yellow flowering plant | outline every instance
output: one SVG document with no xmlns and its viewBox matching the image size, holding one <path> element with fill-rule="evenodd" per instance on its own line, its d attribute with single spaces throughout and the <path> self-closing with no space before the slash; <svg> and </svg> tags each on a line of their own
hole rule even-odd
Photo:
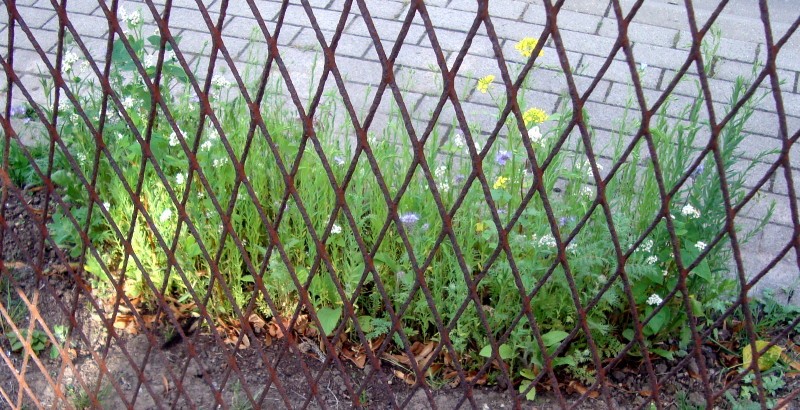
<svg viewBox="0 0 800 410">
<path fill-rule="evenodd" d="M 478 80 L 478 83 L 476 87 L 477 90 L 482 93 L 487 93 L 489 89 L 489 87 L 493 82 L 496 76 L 492 75 L 487 75 Z"/>
<path fill-rule="evenodd" d="M 534 38 L 530 37 L 526 37 L 521 40 L 515 45 L 515 49 L 524 57 L 529 58 L 538 44 L 538 40 Z M 539 57 L 543 56 L 544 54 L 543 50 L 540 50 L 538 54 Z"/>
</svg>

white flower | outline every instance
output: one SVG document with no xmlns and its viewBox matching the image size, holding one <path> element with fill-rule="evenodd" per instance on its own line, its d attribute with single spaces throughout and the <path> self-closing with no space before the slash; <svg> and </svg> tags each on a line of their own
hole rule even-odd
<svg viewBox="0 0 800 410">
<path fill-rule="evenodd" d="M 528 137 L 532 144 L 536 145 L 540 145 L 543 141 L 544 139 L 539 127 L 537 125 L 529 130 L 528 131 Z"/>
<path fill-rule="evenodd" d="M 696 219 L 700 217 L 700 212 L 690 204 L 686 204 L 682 209 L 681 212 L 683 216 L 687 216 L 693 219 Z"/>
<path fill-rule="evenodd" d="M 83 74 L 89 70 L 90 65 L 88 61 L 85 60 L 81 62 L 79 66 L 79 73 L 82 74 Z"/>
<path fill-rule="evenodd" d="M 640 246 L 637 250 L 638 251 L 646 252 L 649 253 L 652 249 L 654 243 L 652 239 L 646 239 Z"/>
<path fill-rule="evenodd" d="M 85 153 L 81 152 L 77 152 L 75 156 L 77 156 L 76 157 L 80 163 L 84 163 L 87 159 Z"/>
<path fill-rule="evenodd" d="M 207 151 L 211 149 L 213 145 L 212 141 L 208 140 L 207 140 L 201 144 L 200 149 L 203 151 Z"/>
<path fill-rule="evenodd" d="M 439 179 L 443 179 L 445 176 L 447 171 L 447 167 L 444 165 L 440 165 L 435 169 L 434 174 L 435 178 Z"/>
<path fill-rule="evenodd" d="M 128 96 L 122 100 L 122 104 L 123 106 L 126 110 L 130 110 L 133 106 L 135 102 L 135 101 L 132 97 Z"/>
<path fill-rule="evenodd" d="M 182 185 L 184 184 L 186 179 L 186 175 L 182 173 L 178 173 L 175 178 L 176 178 L 176 182 L 178 185 Z"/>
<path fill-rule="evenodd" d="M 218 88 L 227 88 L 233 85 L 232 84 L 232 83 L 225 78 L 224 76 L 217 74 L 212 77 L 212 85 Z"/>
<path fill-rule="evenodd" d="M 161 214 L 159 218 L 159 219 L 161 222 L 165 222 L 171 218 L 172 216 L 172 211 L 169 209 L 165 209 Z"/>
<path fill-rule="evenodd" d="M 663 276 L 666 277 L 667 277 L 669 273 L 668 270 L 664 269 L 662 272 Z"/>
<path fill-rule="evenodd" d="M 581 191 L 581 193 L 585 196 L 589 197 L 593 197 L 595 193 L 593 188 L 589 186 L 584 186 Z"/>
<path fill-rule="evenodd" d="M 148 54 L 144 59 L 144 64 L 145 68 L 149 68 L 155 66 L 157 62 L 157 56 L 154 54 Z"/>
<path fill-rule="evenodd" d="M 576 252 L 577 250 L 577 245 L 575 242 L 571 242 L 566 248 L 566 250 L 572 252 Z"/>
<path fill-rule="evenodd" d="M 557 245 L 555 238 L 550 234 L 546 234 L 541 237 L 538 242 L 540 246 L 554 247 L 558 246 Z"/>
<path fill-rule="evenodd" d="M 179 141 L 177 135 L 174 131 L 172 131 L 169 138 L 169 145 L 172 147 L 179 145 Z"/>
<path fill-rule="evenodd" d="M 660 296 L 654 293 L 647 299 L 646 303 L 649 305 L 653 306 L 661 304 L 663 300 Z"/>
<path fill-rule="evenodd" d="M 444 182 L 443 182 L 439 184 L 440 190 L 440 191 L 445 192 L 449 192 L 450 190 L 450 186 L 448 183 Z"/>
<path fill-rule="evenodd" d="M 106 210 L 110 209 L 110 203 L 108 202 L 103 202 L 103 204 L 102 204 L 105 210 L 106 208 Z"/>
<path fill-rule="evenodd" d="M 658 258 L 654 255 L 651 255 L 646 259 L 646 263 L 650 265 L 652 265 L 658 262 Z"/>
<path fill-rule="evenodd" d="M 466 142 L 464 137 L 460 134 L 456 134 L 453 141 L 454 145 L 459 148 L 463 148 L 464 147 Z"/>
<path fill-rule="evenodd" d="M 118 133 L 116 134 L 117 140 L 121 140 L 125 137 L 124 136 L 122 133 Z"/>
<path fill-rule="evenodd" d="M 69 52 L 64 55 L 63 62 L 63 67 L 66 72 L 70 72 L 72 70 L 72 66 L 77 62 L 79 58 L 76 54 L 72 52 Z"/>
<path fill-rule="evenodd" d="M 698 241 L 694 246 L 701 252 L 706 249 L 707 245 L 706 243 L 702 241 Z"/>
<path fill-rule="evenodd" d="M 214 159 L 212 164 L 214 168 L 219 168 L 224 165 L 227 161 L 225 158 L 217 158 L 219 159 Z"/>
<path fill-rule="evenodd" d="M 342 229 L 340 225 L 336 224 L 334 224 L 331 229 L 331 234 L 340 234 L 342 231 Z"/>
</svg>

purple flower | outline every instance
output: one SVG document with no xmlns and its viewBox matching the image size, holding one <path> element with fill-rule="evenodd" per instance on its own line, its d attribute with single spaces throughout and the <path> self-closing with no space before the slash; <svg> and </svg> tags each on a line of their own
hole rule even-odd
<svg viewBox="0 0 800 410">
<path fill-rule="evenodd" d="M 459 174 L 454 177 L 454 181 L 457 183 L 459 183 L 463 182 L 466 178 L 466 176 L 462 174 Z"/>
<path fill-rule="evenodd" d="M 345 164 L 345 161 L 343 157 L 339 156 L 334 156 L 333 161 L 336 164 L 340 166 L 341 166 Z"/>
<path fill-rule="evenodd" d="M 560 217 L 559 220 L 559 226 L 563 226 L 562 227 L 568 224 L 568 223 L 571 224 L 575 222 L 575 217 L 573 216 L 569 216 L 571 217 Z"/>
<path fill-rule="evenodd" d="M 420 218 L 418 214 L 412 213 L 407 213 L 399 215 L 400 222 L 407 226 L 412 225 L 419 221 Z"/>
<path fill-rule="evenodd" d="M 27 111 L 26 107 L 22 104 L 12 104 L 10 111 L 10 116 L 13 117 L 24 117 Z"/>
<path fill-rule="evenodd" d="M 508 151 L 499 151 L 496 155 L 495 160 L 498 165 L 503 166 L 504 166 L 509 159 L 511 159 L 511 153 Z"/>
<path fill-rule="evenodd" d="M 704 165 L 701 164 L 692 172 L 691 177 L 693 178 L 697 178 L 704 170 Z"/>
</svg>

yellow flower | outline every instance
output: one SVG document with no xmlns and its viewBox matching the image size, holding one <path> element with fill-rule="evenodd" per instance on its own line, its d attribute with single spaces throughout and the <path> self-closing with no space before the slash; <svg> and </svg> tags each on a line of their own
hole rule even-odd
<svg viewBox="0 0 800 410">
<path fill-rule="evenodd" d="M 485 224 L 482 222 L 478 222 L 477 224 L 476 222 L 475 229 L 477 233 L 479 233 L 484 232 L 482 231 L 486 230 L 486 224 Z"/>
<path fill-rule="evenodd" d="M 486 93 L 487 92 L 489 87 L 495 78 L 495 76 L 493 75 L 488 75 L 478 80 L 478 83 L 476 87 L 478 91 L 482 93 Z"/>
<path fill-rule="evenodd" d="M 527 58 L 531 56 L 533 51 L 538 44 L 538 40 L 534 38 L 530 37 L 526 37 L 521 40 L 515 45 L 515 49 L 523 56 Z M 540 50 L 538 56 L 543 56 L 543 50 Z"/>
<path fill-rule="evenodd" d="M 509 180 L 508 178 L 503 176 L 499 176 L 494 183 L 493 186 L 494 189 L 505 189 L 508 185 Z"/>
<path fill-rule="evenodd" d="M 548 116 L 546 112 L 541 109 L 537 108 L 531 108 L 523 113 L 523 119 L 526 126 L 528 126 L 531 122 L 535 125 L 544 122 Z"/>
</svg>

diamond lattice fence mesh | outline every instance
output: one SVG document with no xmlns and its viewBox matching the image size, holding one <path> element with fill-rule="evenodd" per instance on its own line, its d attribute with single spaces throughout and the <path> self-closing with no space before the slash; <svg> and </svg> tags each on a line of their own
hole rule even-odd
<svg viewBox="0 0 800 410">
<path fill-rule="evenodd" d="M 0 393 L 2 408 L 343 408 L 496 408 L 500 407 L 617 408 L 791 408 L 800 405 L 800 310 L 796 293 L 800 263 L 800 226 L 795 188 L 800 120 L 800 12 L 791 1 L 659 0 L 323 0 L 151 1 L 5 0 L 0 15 L 3 157 L 0 215 Z"/>
</svg>

